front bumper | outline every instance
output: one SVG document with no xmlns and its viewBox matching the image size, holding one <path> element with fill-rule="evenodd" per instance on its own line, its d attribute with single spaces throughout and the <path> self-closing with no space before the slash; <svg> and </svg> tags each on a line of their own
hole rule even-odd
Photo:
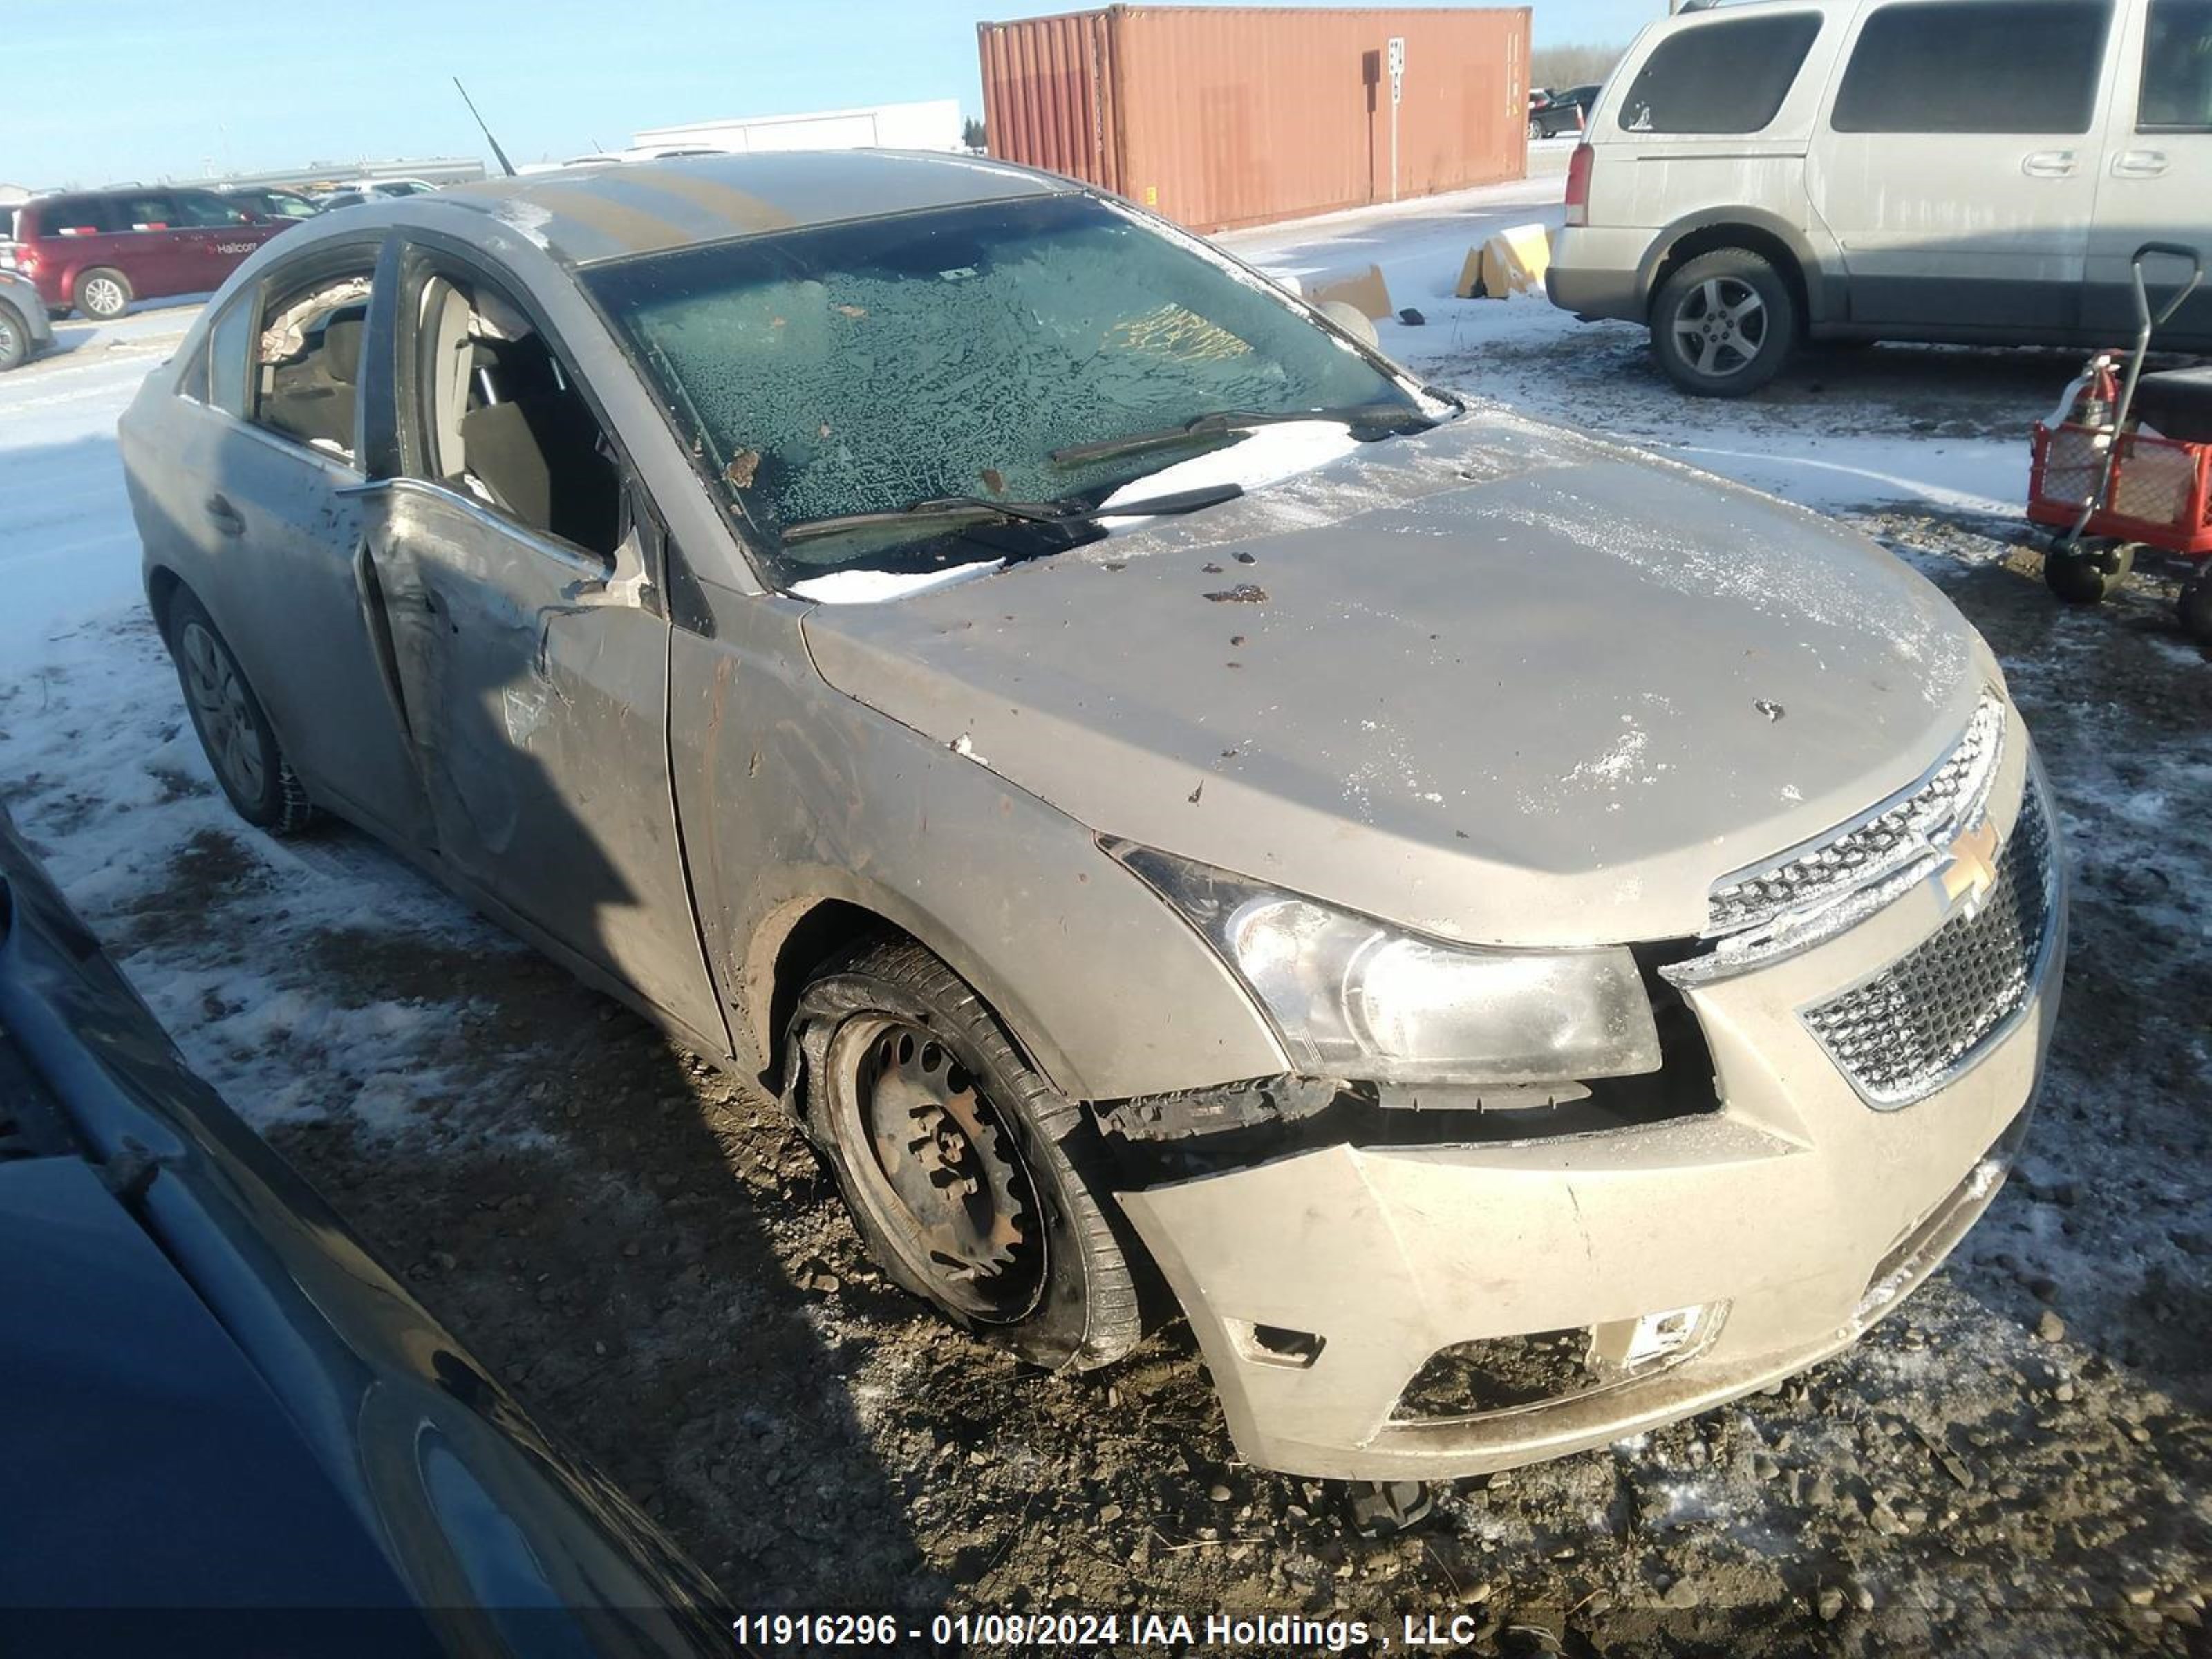
<svg viewBox="0 0 2212 1659">
<path fill-rule="evenodd" d="M 1927 1277 L 1995 1197 L 2039 1082 L 2057 1006 L 2065 928 L 2063 873 L 2038 977 L 2015 1020 L 1942 1088 L 1900 1110 L 1875 1110 L 1859 1097 L 1807 1027 L 1800 1012 L 1896 961 L 1949 920 L 1948 901 L 1923 884 L 1814 950 L 1686 993 L 1711 1049 L 1721 1104 L 1714 1113 L 1582 1139 L 1413 1147 L 1327 1146 L 1232 1171 L 1120 1194 L 1121 1202 L 1182 1301 L 1214 1376 L 1239 1453 L 1253 1464 L 1313 1477 L 1451 1479 L 1583 1450 L 1706 1409 L 1798 1371 L 1846 1346 Z M 1613 1349 L 1653 1315 L 1707 1309 L 1679 1350 L 1531 1401 L 1405 1413 L 1407 1391 L 1440 1350 L 1540 1333 L 1592 1334 L 1592 1352 Z M 2014 716 L 2008 756 L 1990 796 L 1990 814 L 2008 842 L 2027 787 L 2027 744 Z"/>
</svg>

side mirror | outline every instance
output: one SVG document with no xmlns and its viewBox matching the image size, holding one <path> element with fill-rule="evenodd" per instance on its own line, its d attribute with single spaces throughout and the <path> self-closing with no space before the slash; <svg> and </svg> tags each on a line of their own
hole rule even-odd
<svg viewBox="0 0 2212 1659">
<path fill-rule="evenodd" d="M 1379 337 L 1371 319 L 1357 307 L 1340 299 L 1321 301 L 1318 308 L 1329 320 L 1372 349 L 1380 350 Z"/>
</svg>

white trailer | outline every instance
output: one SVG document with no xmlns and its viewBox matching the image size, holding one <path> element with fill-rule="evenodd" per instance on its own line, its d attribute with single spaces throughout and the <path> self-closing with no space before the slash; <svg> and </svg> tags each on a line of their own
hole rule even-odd
<svg viewBox="0 0 2212 1659">
<path fill-rule="evenodd" d="M 792 114 L 703 121 L 639 131 L 634 137 L 631 154 L 696 147 L 733 152 L 885 148 L 951 151 L 962 150 L 963 117 L 957 99 L 945 99 Z"/>
</svg>

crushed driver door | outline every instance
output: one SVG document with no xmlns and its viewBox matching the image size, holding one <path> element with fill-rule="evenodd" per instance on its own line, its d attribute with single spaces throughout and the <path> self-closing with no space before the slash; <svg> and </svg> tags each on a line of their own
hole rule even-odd
<svg viewBox="0 0 2212 1659">
<path fill-rule="evenodd" d="M 635 989 L 722 1053 L 727 1036 L 700 945 L 674 815 L 666 738 L 669 624 L 633 529 L 611 559 L 529 530 L 442 486 L 398 478 L 374 491 L 368 542 L 390 629 L 389 646 L 444 859 L 460 880 Z"/>
</svg>

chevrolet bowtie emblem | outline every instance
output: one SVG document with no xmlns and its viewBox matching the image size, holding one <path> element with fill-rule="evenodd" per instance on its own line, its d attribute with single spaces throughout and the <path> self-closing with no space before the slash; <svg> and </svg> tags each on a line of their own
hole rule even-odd
<svg viewBox="0 0 2212 1659">
<path fill-rule="evenodd" d="M 1961 832 L 1946 849 L 1947 861 L 1936 874 L 1948 903 L 1963 902 L 1969 911 L 1978 908 L 1996 881 L 1998 839 L 1994 824 L 1985 818 L 1977 827 Z"/>
</svg>

